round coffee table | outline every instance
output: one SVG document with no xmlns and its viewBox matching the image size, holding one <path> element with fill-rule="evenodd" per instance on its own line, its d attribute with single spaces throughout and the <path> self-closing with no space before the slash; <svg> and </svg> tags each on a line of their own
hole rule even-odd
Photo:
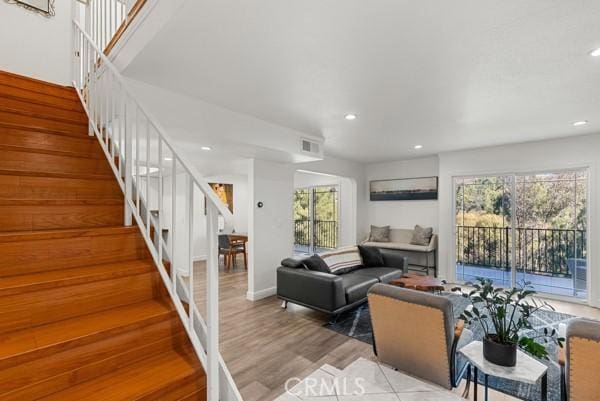
<svg viewBox="0 0 600 401">
<path fill-rule="evenodd" d="M 438 292 L 445 291 L 444 282 L 434 277 L 430 276 L 419 275 L 411 273 L 406 273 L 402 278 L 396 279 L 391 281 L 390 284 L 405 288 L 419 291 L 430 292 Z"/>
</svg>

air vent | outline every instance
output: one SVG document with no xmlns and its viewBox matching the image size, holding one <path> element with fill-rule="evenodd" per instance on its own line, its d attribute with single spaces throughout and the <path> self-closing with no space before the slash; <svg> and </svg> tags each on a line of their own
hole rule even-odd
<svg viewBox="0 0 600 401">
<path fill-rule="evenodd" d="M 302 151 L 310 153 L 318 154 L 319 152 L 319 144 L 305 139 L 302 139 Z"/>
</svg>

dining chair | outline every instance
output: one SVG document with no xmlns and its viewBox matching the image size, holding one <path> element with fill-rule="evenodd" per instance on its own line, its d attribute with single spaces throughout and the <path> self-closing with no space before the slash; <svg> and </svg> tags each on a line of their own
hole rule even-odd
<svg viewBox="0 0 600 401">
<path fill-rule="evenodd" d="M 219 255 L 224 255 L 224 264 L 226 270 L 231 270 L 232 266 L 236 266 L 235 265 L 236 256 L 241 253 L 244 255 L 244 265 L 247 270 L 247 256 L 246 245 L 245 241 L 237 239 L 232 239 L 229 234 L 220 234 L 218 238 L 219 246 Z"/>
</svg>

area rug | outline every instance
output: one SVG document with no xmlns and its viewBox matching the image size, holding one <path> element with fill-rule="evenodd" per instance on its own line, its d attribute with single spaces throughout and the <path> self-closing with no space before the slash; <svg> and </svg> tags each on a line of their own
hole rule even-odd
<svg viewBox="0 0 600 401">
<path fill-rule="evenodd" d="M 363 305 L 340 316 L 336 323 L 328 323 L 324 327 L 372 345 L 372 329 L 368 304 Z M 540 400 L 540 385 L 534 386 L 507 380 L 490 377 L 489 382 L 490 387 L 502 392 L 521 399 L 535 401 Z M 549 353 L 550 360 L 542 360 L 541 362 L 548 366 L 548 401 L 560 401 L 560 368 L 557 362 L 557 346 L 549 344 L 547 348 Z M 557 329 L 560 323 L 567 323 L 576 317 L 570 315 L 548 310 L 541 310 L 532 319 L 532 324 L 535 332 L 542 332 L 544 328 Z M 450 293 L 442 294 L 453 302 L 455 317 L 458 318 L 464 309 L 470 304 L 469 300 L 459 295 Z M 483 330 L 478 326 L 469 327 L 473 331 L 475 340 L 483 340 Z"/>
</svg>

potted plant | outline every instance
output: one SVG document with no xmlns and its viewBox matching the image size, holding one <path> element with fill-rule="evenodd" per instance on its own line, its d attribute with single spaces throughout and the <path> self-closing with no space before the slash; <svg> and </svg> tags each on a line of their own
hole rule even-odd
<svg viewBox="0 0 600 401">
<path fill-rule="evenodd" d="M 551 341 L 562 347 L 564 342 L 564 338 L 558 338 L 556 329 L 549 330 L 545 328 L 542 333 L 532 336 L 524 335 L 522 331 L 534 329 L 529 318 L 541 309 L 555 309 L 546 302 L 536 301 L 532 296 L 536 293 L 529 282 L 524 282 L 515 289 L 495 288 L 491 279 L 478 278 L 479 283 L 473 285 L 473 290 L 464 293 L 459 287 L 454 289 L 470 300 L 472 304 L 462 313 L 461 317 L 469 325 L 479 324 L 484 331 L 483 348 L 484 357 L 489 361 L 495 364 L 505 366 L 515 366 L 516 362 L 517 346 L 534 356 L 543 359 L 548 359 L 548 353 L 544 345 Z"/>
</svg>

